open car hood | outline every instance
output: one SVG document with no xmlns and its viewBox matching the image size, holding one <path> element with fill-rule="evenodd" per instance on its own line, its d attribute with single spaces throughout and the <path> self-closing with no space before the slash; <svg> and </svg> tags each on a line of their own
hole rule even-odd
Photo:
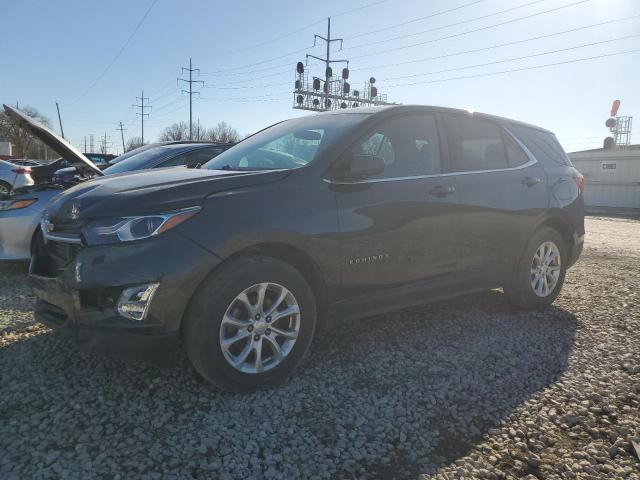
<svg viewBox="0 0 640 480">
<path fill-rule="evenodd" d="M 75 164 L 83 165 L 87 167 L 98 176 L 103 176 L 104 174 L 99 168 L 72 145 L 45 126 L 11 106 L 3 105 L 6 113 L 19 127 L 29 132 L 39 139 L 57 153 L 57 154 Z"/>
</svg>

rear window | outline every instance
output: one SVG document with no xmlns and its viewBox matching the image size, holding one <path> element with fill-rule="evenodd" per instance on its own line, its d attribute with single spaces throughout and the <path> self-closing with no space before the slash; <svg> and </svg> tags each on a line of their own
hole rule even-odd
<svg viewBox="0 0 640 480">
<path fill-rule="evenodd" d="M 532 128 L 514 124 L 507 126 L 531 152 L 537 160 L 543 164 L 556 164 L 572 166 L 571 162 L 558 141 L 554 134 Z"/>
</svg>

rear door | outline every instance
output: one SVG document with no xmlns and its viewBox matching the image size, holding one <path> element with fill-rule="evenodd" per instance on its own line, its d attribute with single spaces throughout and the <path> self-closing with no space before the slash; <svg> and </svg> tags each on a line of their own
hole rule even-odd
<svg viewBox="0 0 640 480">
<path fill-rule="evenodd" d="M 336 178 L 331 181 L 336 198 L 340 228 L 340 261 L 342 265 L 343 293 L 345 297 L 369 297 L 368 308 L 381 301 L 387 305 L 408 300 L 420 284 L 455 271 L 456 265 L 455 247 L 449 236 L 451 227 L 455 227 L 455 209 L 458 202 L 456 178 L 442 177 L 442 159 L 437 122 L 432 114 L 407 114 L 384 120 L 356 142 L 349 152 L 381 156 L 386 164 L 384 172 L 371 178 L 351 182 Z M 393 291 L 394 298 L 376 296 L 380 291 Z"/>
<path fill-rule="evenodd" d="M 463 242 L 459 260 L 461 269 L 466 272 L 469 281 L 494 284 L 510 272 L 514 261 L 519 255 L 535 222 L 548 206 L 547 178 L 543 169 L 507 127 L 490 120 L 462 114 L 443 114 L 450 155 L 450 171 L 457 179 L 460 192 L 460 215 Z"/>
</svg>

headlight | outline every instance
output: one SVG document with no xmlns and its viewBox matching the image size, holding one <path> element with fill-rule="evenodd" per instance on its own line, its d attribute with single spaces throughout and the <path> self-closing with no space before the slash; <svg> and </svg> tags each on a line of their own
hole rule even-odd
<svg viewBox="0 0 640 480">
<path fill-rule="evenodd" d="M 88 245 L 96 245 L 130 241 L 143 239 L 163 233 L 177 226 L 193 216 L 199 211 L 201 207 L 192 207 L 185 209 L 152 215 L 98 219 L 88 224 L 83 230 L 84 238 Z"/>
<path fill-rule="evenodd" d="M 23 200 L 10 200 L 0 201 L 0 211 L 11 210 L 15 210 L 25 208 L 31 205 L 37 201 L 37 199 L 27 199 Z"/>
</svg>

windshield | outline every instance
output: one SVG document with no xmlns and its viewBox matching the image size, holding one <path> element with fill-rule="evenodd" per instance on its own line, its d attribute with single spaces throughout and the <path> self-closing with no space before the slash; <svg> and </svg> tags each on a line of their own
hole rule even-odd
<svg viewBox="0 0 640 480">
<path fill-rule="evenodd" d="M 370 114 L 360 113 L 317 115 L 289 120 L 272 126 L 248 138 L 205 164 L 202 168 L 213 169 L 254 170 L 293 169 L 302 167 L 313 161 L 320 152 L 355 125 L 365 119 Z"/>
<path fill-rule="evenodd" d="M 113 165 L 129 158 L 132 156 L 137 154 L 143 151 L 148 150 L 152 148 L 155 148 L 160 145 L 154 144 L 147 144 L 134 149 L 129 151 L 110 160 L 108 164 Z"/>
<path fill-rule="evenodd" d="M 155 165 L 157 161 L 163 158 L 174 154 L 178 154 L 192 149 L 194 145 L 177 145 L 163 145 L 145 149 L 134 155 L 113 165 L 105 169 L 103 173 L 108 175 L 150 168 Z"/>
</svg>

